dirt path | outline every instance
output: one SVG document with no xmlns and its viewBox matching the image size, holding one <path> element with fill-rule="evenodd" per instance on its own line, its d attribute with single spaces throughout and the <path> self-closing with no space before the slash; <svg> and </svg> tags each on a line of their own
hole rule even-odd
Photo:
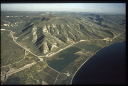
<svg viewBox="0 0 128 86">
<path fill-rule="evenodd" d="M 75 42 L 67 46 L 62 49 L 58 50 L 58 51 L 51 54 L 48 54 L 44 56 L 38 56 L 30 51 L 30 50 L 24 47 L 18 43 L 16 41 L 13 35 L 13 32 L 10 30 L 8 30 L 6 31 L 10 31 L 10 33 L 12 37 L 14 42 L 21 47 L 35 56 L 39 58 L 37 59 L 41 59 L 39 60 L 43 61 L 43 59 L 39 57 L 50 57 L 64 50 L 65 49 L 69 48 L 69 47 L 74 45 L 80 42 L 84 41 L 97 40 L 108 40 L 113 39 L 117 37 L 123 33 L 125 32 L 125 31 L 119 34 L 112 38 L 106 39 L 95 39 L 85 40 L 81 40 L 77 42 Z M 7 30 L 6 29 L 0 29 L 3 30 Z"/>
<path fill-rule="evenodd" d="M 13 74 L 23 70 L 27 68 L 29 68 L 37 63 L 38 62 L 34 62 L 29 64 L 28 64 L 23 67 L 22 67 L 18 69 L 13 69 L 15 68 L 10 69 L 7 73 L 3 74 L 1 74 L 1 81 L 4 82 L 6 81 L 4 80 L 7 80 L 9 76 Z"/>
<path fill-rule="evenodd" d="M 9 57 L 6 63 L 6 66 L 10 60 L 10 59 L 14 54 L 14 49 L 13 52 Z"/>
<path fill-rule="evenodd" d="M 25 53 L 24 58 L 17 62 L 10 64 L 9 64 L 5 66 L 0 66 L 2 67 L 6 67 L 16 63 L 20 63 L 23 59 L 25 59 L 26 54 L 26 50 Z"/>
<path fill-rule="evenodd" d="M 13 32 L 11 30 L 1 29 L 2 30 L 6 31 L 10 31 L 10 33 L 12 37 L 14 42 L 25 50 L 25 55 L 23 59 L 24 59 L 26 55 L 26 51 L 30 52 L 32 54 L 40 59 L 40 61 L 43 61 L 43 59 L 39 57 L 50 57 L 58 53 L 63 50 L 68 48 L 73 45 L 83 41 L 97 40 L 108 40 L 108 39 L 95 39 L 85 40 L 81 40 L 75 43 L 75 42 L 71 44 L 70 45 L 65 47 L 66 48 L 61 49 L 58 51 L 49 55 L 48 54 L 44 56 L 38 56 L 30 51 L 30 50 L 24 47 L 18 43 L 16 41 L 13 35 Z M 1 76 L 1 80 L 7 80 L 8 76 L 9 76 L 13 74 L 23 70 L 27 68 L 29 68 L 33 65 L 37 63 L 35 62 L 33 62 L 33 63 L 25 65 L 25 66 L 18 69 L 13 69 L 9 70 L 6 74 L 2 74 Z M 117 37 L 123 33 L 125 32 L 125 31 L 121 33 L 112 38 L 109 38 L 109 41 L 111 39 L 113 39 Z M 57 71 L 50 67 L 51 69 L 57 72 L 59 71 Z M 84 62 L 85 63 L 88 59 Z M 18 63 L 21 61 L 17 62 Z M 80 65 L 80 67 L 81 67 L 81 66 Z M 79 68 L 78 67 L 78 69 L 79 69 Z M 56 79 L 57 79 L 57 78 L 56 77 Z"/>
<path fill-rule="evenodd" d="M 95 39 L 85 40 L 81 40 L 75 43 L 75 42 L 67 46 L 62 49 L 58 50 L 58 51 L 51 54 L 50 55 L 48 54 L 44 56 L 38 56 L 30 51 L 30 50 L 24 47 L 18 43 L 16 41 L 13 35 L 13 32 L 10 30 L 8 30 L 6 31 L 10 31 L 10 33 L 12 37 L 14 42 L 21 47 L 35 56 L 39 58 L 37 59 L 41 59 L 39 60 L 43 61 L 43 59 L 39 57 L 50 57 L 60 52 L 61 51 L 63 51 L 65 49 L 69 48 L 69 47 L 83 41 L 97 40 L 108 40 L 113 39 L 117 37 L 123 33 L 125 32 L 125 31 L 119 34 L 112 38 L 106 39 Z M 6 29 L 0 29 L 3 30 L 7 30 Z"/>
<path fill-rule="evenodd" d="M 31 67 L 31 66 L 36 64 L 36 62 L 35 62 L 28 64 L 23 67 L 19 68 L 20 69 L 15 69 L 11 70 L 5 74 L 8 76 L 9 76 L 15 73 L 23 70 L 27 68 Z"/>
<path fill-rule="evenodd" d="M 83 64 L 84 66 L 85 62 L 89 61 L 87 60 L 91 58 L 91 57 L 87 59 L 77 70 L 74 74 L 72 78 L 70 83 L 72 84 L 73 79 L 78 70 L 82 67 Z M 112 38 L 110 38 L 113 39 L 119 36 L 126 31 L 125 29 L 125 31 L 119 34 Z M 101 49 L 97 50 L 93 56 L 100 50 L 102 49 L 101 47 Z M 99 40 L 103 40 L 105 39 L 101 39 Z M 107 38 L 106 40 L 108 40 Z M 109 40 L 110 40 L 110 39 L 109 39 Z"/>
</svg>

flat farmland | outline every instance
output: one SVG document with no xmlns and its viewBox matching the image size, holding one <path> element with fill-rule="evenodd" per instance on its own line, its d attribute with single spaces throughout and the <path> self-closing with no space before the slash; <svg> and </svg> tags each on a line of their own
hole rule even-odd
<svg viewBox="0 0 128 86">
<path fill-rule="evenodd" d="M 43 71 L 48 74 L 53 78 L 56 79 L 56 77 L 57 77 L 59 73 L 55 71 L 48 67 L 46 67 Z"/>
<path fill-rule="evenodd" d="M 63 69 L 76 59 L 81 55 L 77 55 L 73 54 L 81 50 L 80 48 L 76 47 L 72 47 L 68 48 L 55 55 L 49 58 L 57 58 L 55 59 L 51 59 L 47 61 L 48 65 L 58 71 L 61 71 Z"/>
<path fill-rule="evenodd" d="M 100 47 L 93 44 L 89 42 L 81 42 L 75 45 L 76 46 L 77 46 L 86 50 L 89 51 L 96 52 L 99 48 L 100 50 Z"/>
<path fill-rule="evenodd" d="M 55 83 L 55 78 L 54 80 L 51 76 L 47 76 L 44 80 L 45 82 L 51 85 L 53 85 L 54 81 Z"/>
<path fill-rule="evenodd" d="M 39 80 L 40 82 L 40 83 L 48 76 L 45 72 L 44 74 L 44 71 L 40 71 L 39 73 L 35 71 L 36 72 L 32 72 L 32 74 L 34 77 L 33 81 L 34 80 Z"/>
</svg>

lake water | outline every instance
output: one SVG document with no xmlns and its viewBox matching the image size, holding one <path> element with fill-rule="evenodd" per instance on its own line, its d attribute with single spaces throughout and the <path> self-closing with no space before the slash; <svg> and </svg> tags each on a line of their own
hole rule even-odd
<svg viewBox="0 0 128 86">
<path fill-rule="evenodd" d="M 72 84 L 125 84 L 126 82 L 126 41 L 118 43 L 116 43 L 112 44 L 107 47 L 104 48 L 99 51 L 84 64 L 79 70 L 76 74 L 73 79 Z"/>
</svg>

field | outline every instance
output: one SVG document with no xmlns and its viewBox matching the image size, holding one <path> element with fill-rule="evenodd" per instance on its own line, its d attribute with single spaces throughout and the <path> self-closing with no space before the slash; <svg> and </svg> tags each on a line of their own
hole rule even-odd
<svg viewBox="0 0 128 86">
<path fill-rule="evenodd" d="M 54 55 L 53 57 L 49 57 L 52 58 L 52 59 L 57 57 L 58 58 L 51 61 L 52 60 L 48 60 L 48 65 L 58 71 L 60 71 L 67 66 L 77 58 L 80 56 L 78 55 L 73 54 L 77 52 L 82 49 L 79 48 L 77 47 L 71 47 L 62 51 L 56 55 Z"/>
<path fill-rule="evenodd" d="M 62 70 L 66 67 L 81 55 L 75 54 L 73 54 L 79 51 L 84 49 L 85 51 L 86 53 L 86 51 L 95 52 L 99 49 L 101 48 L 95 45 L 89 43 L 91 42 L 82 42 L 80 43 L 79 43 L 75 45 L 72 47 L 66 49 L 51 57 L 49 57 L 47 62 L 49 66 L 60 72 Z"/>
<path fill-rule="evenodd" d="M 69 13 L 65 12 L 14 12 L 7 11 L 9 12 L 3 11 L 5 12 L 1 12 L 1 29 L 1 43 L 1 68 L 2 84 L 10 84 L 8 85 L 15 84 L 20 84 L 27 85 L 25 84 L 35 85 L 44 84 L 46 83 L 51 85 L 56 84 L 71 84 L 71 81 L 74 76 L 76 72 L 81 66 L 83 64 L 94 55 L 95 55 L 97 51 L 111 44 L 124 41 L 126 38 L 126 32 L 123 31 L 125 31 L 126 23 L 125 24 L 126 19 L 125 15 L 107 15 L 97 14 L 77 13 L 73 12 Z M 10 31 L 12 31 L 13 36 L 16 40 L 14 41 L 11 34 L 10 35 Z M 38 56 L 42 56 L 43 61 L 39 59 Z M 71 47 L 65 48 L 69 45 L 72 45 Z M 81 40 L 88 40 L 86 41 L 79 42 Z M 59 52 L 57 52 L 61 49 L 65 49 Z M 73 45 L 72 44 L 78 42 L 80 43 L 78 43 Z M 34 53 L 36 55 L 31 54 L 30 52 Z M 49 54 L 53 54 L 52 55 L 50 58 Z M 19 45 L 16 44 L 15 41 L 18 43 Z M 23 47 L 19 46 L 20 45 L 24 46 Z M 53 17 L 49 17 L 49 15 L 51 16 Z M 28 50 L 24 49 L 27 48 Z"/>
<path fill-rule="evenodd" d="M 47 74 L 49 75 L 43 80 L 48 84 L 53 84 L 54 83 L 56 79 L 59 74 L 59 73 L 49 67 L 46 67 L 43 71 Z"/>
<path fill-rule="evenodd" d="M 97 46 L 92 44 L 91 42 L 81 42 L 75 45 L 76 46 L 77 46 L 86 50 L 89 51 L 95 52 L 99 49 L 101 48 Z"/>
<path fill-rule="evenodd" d="M 57 77 L 59 73 L 55 71 L 48 67 L 46 67 L 43 71 L 48 74 L 53 78 L 56 79 L 56 77 Z"/>
</svg>

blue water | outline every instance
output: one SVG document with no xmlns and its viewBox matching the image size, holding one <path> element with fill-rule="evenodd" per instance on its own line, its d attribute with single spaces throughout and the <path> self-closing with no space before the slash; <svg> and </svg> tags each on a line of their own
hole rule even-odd
<svg viewBox="0 0 128 86">
<path fill-rule="evenodd" d="M 115 43 L 104 48 L 99 51 L 84 64 L 76 74 L 74 78 L 73 79 L 72 84 L 125 84 L 126 82 L 126 41 L 118 43 Z"/>
</svg>

